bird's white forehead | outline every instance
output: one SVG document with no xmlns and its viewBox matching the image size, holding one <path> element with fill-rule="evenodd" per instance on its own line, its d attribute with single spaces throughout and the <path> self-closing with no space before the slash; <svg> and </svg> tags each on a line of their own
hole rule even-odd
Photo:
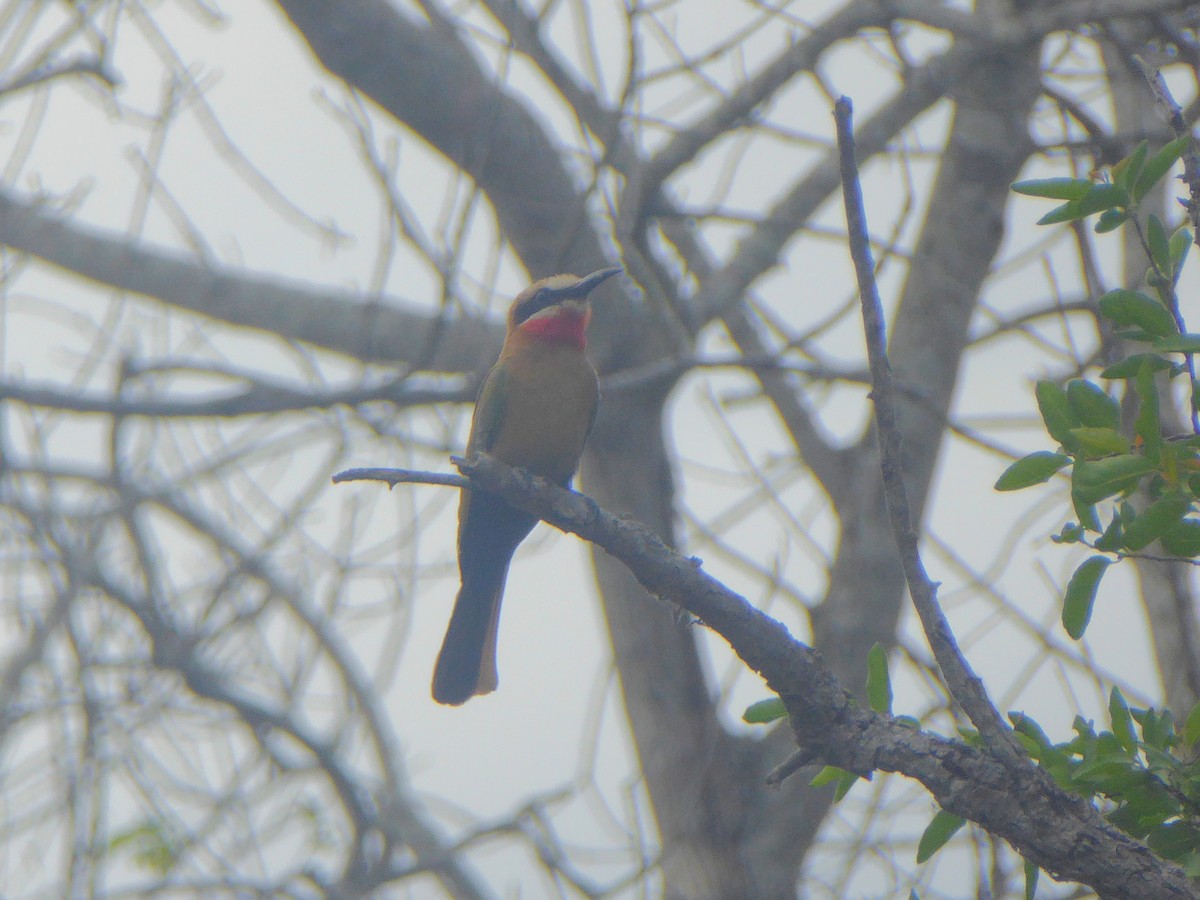
<svg viewBox="0 0 1200 900">
<path fill-rule="evenodd" d="M 580 280 L 578 276 L 571 274 L 559 274 L 550 276 L 543 280 L 542 284 L 553 289 L 558 289 L 571 286 L 575 284 Z"/>
</svg>

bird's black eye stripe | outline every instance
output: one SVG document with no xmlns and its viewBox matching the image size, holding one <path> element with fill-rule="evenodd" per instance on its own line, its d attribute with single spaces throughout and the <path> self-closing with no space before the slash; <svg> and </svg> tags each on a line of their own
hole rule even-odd
<svg viewBox="0 0 1200 900">
<path fill-rule="evenodd" d="M 550 305 L 547 301 L 550 293 L 547 288 L 542 288 L 527 298 L 517 307 L 514 317 L 516 324 L 520 324 L 538 312 Z"/>
</svg>

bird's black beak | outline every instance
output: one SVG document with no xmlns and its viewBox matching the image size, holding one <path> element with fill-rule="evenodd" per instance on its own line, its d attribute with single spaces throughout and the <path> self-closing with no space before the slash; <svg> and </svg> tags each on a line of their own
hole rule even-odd
<svg viewBox="0 0 1200 900">
<path fill-rule="evenodd" d="M 514 323 L 520 324 L 539 312 L 548 308 L 567 301 L 584 299 L 598 286 L 611 277 L 623 271 L 622 267 L 612 267 L 599 270 L 562 287 L 553 287 L 544 286 L 531 296 L 527 297 L 514 311 Z"/>
<path fill-rule="evenodd" d="M 597 287 L 611 277 L 622 272 L 623 267 L 617 266 L 599 270 L 584 277 L 571 286 L 554 290 L 555 300 L 572 299 L 577 299 L 586 297 Z"/>
</svg>

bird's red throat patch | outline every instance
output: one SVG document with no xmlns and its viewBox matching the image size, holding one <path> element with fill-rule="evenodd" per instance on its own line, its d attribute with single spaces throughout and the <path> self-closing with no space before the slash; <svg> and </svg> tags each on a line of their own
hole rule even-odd
<svg viewBox="0 0 1200 900">
<path fill-rule="evenodd" d="M 563 308 L 557 310 L 551 315 L 539 315 L 527 320 L 519 326 L 521 331 L 542 340 L 557 343 L 571 344 L 581 350 L 586 348 L 586 330 L 591 317 L 590 309 L 580 310 Z"/>
</svg>

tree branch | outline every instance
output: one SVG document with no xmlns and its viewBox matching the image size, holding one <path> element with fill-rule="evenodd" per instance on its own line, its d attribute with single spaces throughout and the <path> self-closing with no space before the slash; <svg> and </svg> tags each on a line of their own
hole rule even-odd
<svg viewBox="0 0 1200 900">
<path fill-rule="evenodd" d="M 396 301 L 368 302 L 362 295 L 331 289 L 321 290 L 299 283 L 229 269 L 213 268 L 171 252 L 155 249 L 70 221 L 37 202 L 25 202 L 0 189 L 0 244 L 28 253 L 52 265 L 103 285 L 160 300 L 168 305 L 240 326 L 258 329 L 363 360 L 424 362 L 427 371 L 474 372 L 481 361 L 498 355 L 503 333 L 499 324 L 479 318 L 456 317 L 452 322 L 441 322 L 429 312 Z"/>
<path fill-rule="evenodd" d="M 413 387 L 403 377 L 375 385 L 359 385 L 330 390 L 302 390 L 282 384 L 258 381 L 237 392 L 224 392 L 204 398 L 161 396 L 134 397 L 93 394 L 13 381 L 0 380 L 0 399 L 66 412 L 109 415 L 119 417 L 190 418 L 230 418 L 347 406 L 386 401 L 397 409 L 448 403 L 468 403 L 475 397 L 474 386 L 449 388 Z"/>
<path fill-rule="evenodd" d="M 798 743 L 811 759 L 866 776 L 876 770 L 900 773 L 920 781 L 946 810 L 976 822 L 1011 843 L 1026 858 L 1055 877 L 1089 885 L 1105 897 L 1195 898 L 1197 894 L 1184 872 L 1109 824 L 1091 804 L 1057 786 L 1043 770 L 1028 763 L 1017 772 L 995 753 L 923 731 L 857 705 L 842 688 L 816 651 L 793 638 L 786 628 L 705 572 L 701 559 L 680 557 L 646 526 L 608 513 L 588 497 L 560 487 L 480 453 L 457 464 L 473 488 L 487 491 L 569 533 L 577 534 L 622 562 L 649 592 L 675 603 L 725 639 L 744 662 L 761 675 L 785 702 Z M 376 480 L 392 483 L 405 480 L 383 470 Z"/>
</svg>

